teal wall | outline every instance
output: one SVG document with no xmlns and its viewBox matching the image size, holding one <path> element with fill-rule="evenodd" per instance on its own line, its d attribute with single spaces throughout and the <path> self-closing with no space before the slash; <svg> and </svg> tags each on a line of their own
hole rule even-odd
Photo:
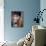
<svg viewBox="0 0 46 46">
<path fill-rule="evenodd" d="M 34 24 L 33 21 L 34 17 L 36 17 L 36 16 L 35 12 L 39 11 L 40 7 L 40 0 L 4 0 L 4 32 L 5 38 L 4 36 L 5 40 L 10 41 L 17 41 L 21 38 L 25 36 L 31 29 L 33 24 Z M 11 25 L 11 12 L 12 10 L 15 11 L 13 10 L 18 11 L 24 11 L 24 27 L 22 28 L 12 28 Z"/>
</svg>

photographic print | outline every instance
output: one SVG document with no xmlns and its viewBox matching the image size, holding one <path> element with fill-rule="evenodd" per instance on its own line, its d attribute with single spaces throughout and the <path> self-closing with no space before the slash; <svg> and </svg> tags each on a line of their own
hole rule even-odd
<svg viewBox="0 0 46 46">
<path fill-rule="evenodd" d="M 24 23 L 23 19 L 25 19 L 23 17 L 23 15 L 24 17 L 23 12 L 19 11 L 12 11 L 11 14 L 11 26 L 14 27 L 23 27 L 23 21 Z"/>
</svg>

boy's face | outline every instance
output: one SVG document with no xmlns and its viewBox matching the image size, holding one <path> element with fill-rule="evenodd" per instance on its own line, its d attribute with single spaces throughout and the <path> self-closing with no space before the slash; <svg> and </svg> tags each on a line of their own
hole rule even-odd
<svg viewBox="0 0 46 46">
<path fill-rule="evenodd" d="M 19 20 L 20 16 L 16 14 L 14 15 L 13 16 L 13 22 L 15 23 Z"/>
</svg>

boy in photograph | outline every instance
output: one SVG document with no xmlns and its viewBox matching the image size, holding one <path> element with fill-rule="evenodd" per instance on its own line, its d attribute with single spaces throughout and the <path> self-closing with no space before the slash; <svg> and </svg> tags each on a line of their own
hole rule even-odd
<svg viewBox="0 0 46 46">
<path fill-rule="evenodd" d="M 21 12 L 15 12 L 17 11 L 13 12 L 12 13 L 12 22 L 11 20 L 12 27 L 23 27 L 23 19 L 21 15 Z"/>
</svg>

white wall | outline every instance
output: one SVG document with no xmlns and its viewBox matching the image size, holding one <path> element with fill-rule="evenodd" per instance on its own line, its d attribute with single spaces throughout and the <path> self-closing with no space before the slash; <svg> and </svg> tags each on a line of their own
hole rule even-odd
<svg viewBox="0 0 46 46">
<path fill-rule="evenodd" d="M 4 0 L 0 0 L 0 42 L 4 41 L 4 7 L 3 9 L 4 6 L 4 2 L 3 4 Z"/>
<path fill-rule="evenodd" d="M 41 11 L 44 9 L 46 9 L 46 0 L 40 0 L 40 7 Z M 44 21 L 42 23 L 42 20 L 40 24 L 44 26 L 46 26 L 46 11 L 43 12 L 43 17 Z"/>
</svg>

